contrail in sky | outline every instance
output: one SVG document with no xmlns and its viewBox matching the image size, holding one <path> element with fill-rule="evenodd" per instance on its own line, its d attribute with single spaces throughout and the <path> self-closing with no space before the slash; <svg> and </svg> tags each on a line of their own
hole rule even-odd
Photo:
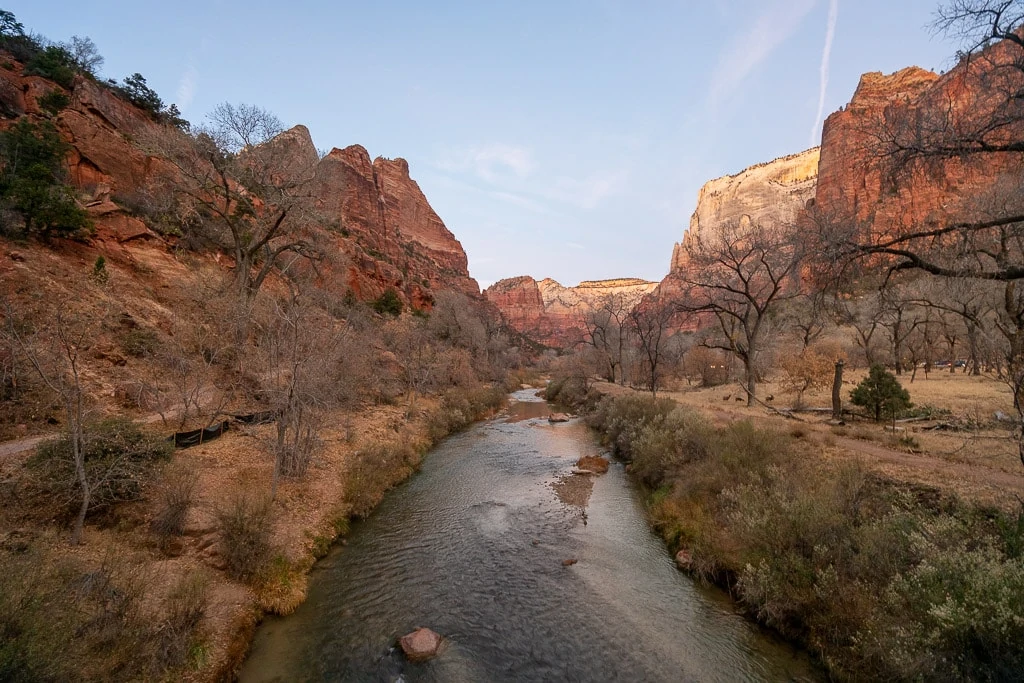
<svg viewBox="0 0 1024 683">
<path fill-rule="evenodd" d="M 819 143 L 819 128 L 823 119 L 825 104 L 826 92 L 829 76 L 830 56 L 836 27 L 838 11 L 838 0 L 830 0 L 829 13 L 825 40 L 820 67 L 820 83 L 818 108 L 816 118 L 810 133 L 810 145 L 813 146 Z"/>
</svg>

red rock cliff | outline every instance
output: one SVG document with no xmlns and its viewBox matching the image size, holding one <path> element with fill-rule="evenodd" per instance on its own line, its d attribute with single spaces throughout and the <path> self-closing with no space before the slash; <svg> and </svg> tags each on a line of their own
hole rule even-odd
<svg viewBox="0 0 1024 683">
<path fill-rule="evenodd" d="M 530 339 L 549 346 L 561 348 L 573 347 L 584 339 L 583 317 L 597 306 L 606 295 L 622 296 L 627 308 L 637 304 L 643 296 L 657 288 L 657 283 L 634 278 L 582 282 L 574 287 L 564 287 L 555 280 L 547 278 L 539 282 L 528 275 L 500 280 L 484 291 L 485 297 L 496 306 L 507 324 Z"/>
<path fill-rule="evenodd" d="M 416 307 L 430 307 L 433 291 L 450 288 L 478 297 L 480 288 L 469 275 L 465 250 L 436 214 L 410 174 L 406 160 L 377 158 L 372 164 L 366 150 L 357 145 L 332 152 L 320 160 L 307 128 L 298 125 L 264 144 L 271 150 L 280 173 L 294 178 L 308 173 L 306 188 L 311 191 L 321 218 L 321 241 L 337 248 L 337 263 L 347 263 L 347 272 L 339 286 L 349 288 L 361 299 L 372 299 L 391 287 Z M 83 201 L 90 203 L 100 234 L 113 230 L 115 235 L 155 234 L 148 232 L 142 222 L 119 209 L 117 202 L 146 186 L 147 182 L 172 182 L 176 171 L 166 159 L 146 153 L 138 141 L 158 135 L 162 128 L 145 113 L 117 96 L 111 89 L 79 75 L 68 93 L 70 104 L 52 119 L 72 148 L 69 158 L 72 182 L 82 191 Z M 0 68 L 0 115 L 10 121 L 22 115 L 42 116 L 38 98 L 61 87 L 43 78 L 23 75 L 21 64 L 8 62 L 8 68 Z"/>
</svg>

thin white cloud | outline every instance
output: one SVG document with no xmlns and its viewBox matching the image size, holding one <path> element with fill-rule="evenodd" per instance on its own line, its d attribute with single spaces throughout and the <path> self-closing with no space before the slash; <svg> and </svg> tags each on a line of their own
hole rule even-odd
<svg viewBox="0 0 1024 683">
<path fill-rule="evenodd" d="M 839 0 L 830 0 L 829 12 L 827 24 L 825 40 L 820 67 L 820 76 L 819 99 L 816 117 L 810 133 L 810 145 L 813 146 L 819 143 L 820 129 L 823 119 L 826 100 L 826 93 L 829 77 L 830 57 L 836 28 Z"/>
<path fill-rule="evenodd" d="M 593 209 L 608 197 L 621 193 L 626 189 L 629 173 L 624 169 L 613 173 L 597 173 L 582 179 L 571 178 L 563 176 L 556 179 L 554 184 L 551 188 L 545 189 L 544 194 L 553 199 L 587 210 Z"/>
<path fill-rule="evenodd" d="M 198 72 L 194 65 L 190 63 L 185 71 L 180 78 L 176 94 L 176 103 L 182 112 L 186 111 L 193 101 L 196 90 L 198 78 Z"/>
<path fill-rule="evenodd" d="M 525 147 L 500 143 L 489 143 L 484 145 L 450 150 L 444 153 L 436 165 L 443 170 L 454 172 L 471 172 L 487 182 L 494 183 L 510 175 L 519 178 L 525 178 L 535 169 L 531 151 Z"/>
<path fill-rule="evenodd" d="M 709 103 L 713 110 L 733 94 L 750 74 L 796 31 L 802 21 L 815 4 L 816 0 L 773 0 L 749 30 L 738 35 L 729 44 L 712 73 L 711 89 L 709 93 Z"/>
</svg>

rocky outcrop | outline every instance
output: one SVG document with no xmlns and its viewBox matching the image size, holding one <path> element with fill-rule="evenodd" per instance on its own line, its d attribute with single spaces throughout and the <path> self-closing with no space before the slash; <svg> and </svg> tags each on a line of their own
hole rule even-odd
<svg viewBox="0 0 1024 683">
<path fill-rule="evenodd" d="M 985 57 L 963 62 L 942 76 L 913 66 L 889 75 L 870 73 L 863 75 L 849 105 L 829 116 L 824 123 L 815 208 L 821 218 L 877 237 L 976 217 L 986 210 L 987 195 L 1008 182 L 1019 187 L 1019 154 L 986 154 L 979 157 L 953 155 L 944 159 L 933 159 L 928 164 L 908 163 L 888 145 L 892 139 L 912 140 L 932 129 L 936 138 L 946 139 L 952 131 L 970 130 L 974 122 L 991 118 L 994 110 L 1003 103 L 1010 84 L 1000 82 L 1001 78 L 1017 79 L 1015 88 L 1021 87 L 1016 69 L 993 69 L 991 64 L 1008 62 L 1019 48 L 1003 43 L 986 50 Z M 1013 127 L 997 129 L 997 135 L 1006 135 Z M 1019 140 L 1022 134 L 1019 122 L 1014 134 Z"/>
<path fill-rule="evenodd" d="M 696 207 L 682 241 L 674 246 L 669 274 L 686 267 L 687 244 L 729 224 L 772 226 L 778 224 L 795 222 L 804 210 L 809 199 L 814 199 L 819 161 L 819 147 L 750 167 L 738 173 L 709 181 L 699 191 Z"/>
<path fill-rule="evenodd" d="M 469 276 L 467 257 L 461 245 L 433 210 L 417 184 L 410 176 L 407 162 L 403 159 L 388 160 L 380 157 L 371 162 L 369 154 L 362 146 L 355 145 L 342 149 L 334 149 L 319 162 L 315 170 L 314 192 L 319 210 L 327 220 L 335 235 L 343 238 L 345 251 L 350 261 L 349 287 L 360 298 L 374 298 L 391 286 L 418 308 L 429 308 L 434 290 L 448 288 L 472 295 L 479 295 L 479 285 Z"/>
<path fill-rule="evenodd" d="M 581 282 L 576 287 L 565 287 L 551 278 L 538 281 L 528 275 L 500 280 L 484 291 L 485 297 L 496 306 L 505 321 L 510 327 L 536 342 L 554 347 L 567 348 L 579 343 L 584 339 L 585 331 L 583 320 L 586 315 L 600 305 L 608 297 L 618 297 L 624 309 L 632 308 L 646 294 L 652 292 L 658 283 L 632 278 Z"/>
<path fill-rule="evenodd" d="M 314 198 L 313 226 L 318 244 L 330 251 L 324 270 L 334 267 L 332 283 L 340 299 L 348 289 L 359 299 L 374 299 L 390 287 L 415 308 L 430 308 L 434 291 L 448 288 L 478 297 L 479 287 L 469 274 L 467 258 L 462 246 L 437 215 L 412 177 L 405 159 L 372 159 L 364 148 L 358 145 L 333 150 L 321 160 L 308 130 L 300 124 L 247 153 L 271 155 L 275 173 Z M 69 163 L 71 181 L 81 190 L 83 201 L 89 202 L 100 233 L 122 234 L 127 215 L 117 209 L 145 191 L 149 183 L 172 186 L 177 172 L 172 163 L 154 151 L 162 147 L 153 141 L 166 141 L 171 134 L 146 113 L 120 98 L 111 88 L 79 75 L 67 95 L 70 104 L 51 118 L 70 146 Z M 48 116 L 39 106 L 39 98 L 61 87 L 43 78 L 23 75 L 22 65 L 9 61 L 0 70 L 0 116 L 12 121 L 21 115 Z"/>
</svg>

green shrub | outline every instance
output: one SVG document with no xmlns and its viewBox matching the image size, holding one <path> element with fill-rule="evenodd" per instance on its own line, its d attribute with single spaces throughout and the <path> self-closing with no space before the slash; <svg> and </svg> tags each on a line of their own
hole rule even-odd
<svg viewBox="0 0 1024 683">
<path fill-rule="evenodd" d="M 651 521 L 673 549 L 687 548 L 693 573 L 727 585 L 752 616 L 803 644 L 817 654 L 838 680 L 1011 680 L 1024 666 L 1024 639 L 1024 511 L 1014 519 L 997 512 L 972 508 L 934 490 L 868 475 L 856 464 L 824 462 L 812 457 L 809 442 L 741 422 L 718 428 L 679 408 L 663 416 L 651 404 L 628 403 L 621 399 L 605 399 L 590 420 L 609 439 L 630 441 L 633 458 L 630 470 L 647 489 Z M 621 428 L 621 421 L 644 422 L 643 429 Z"/>
<path fill-rule="evenodd" d="M 73 56 L 63 47 L 56 45 L 49 45 L 38 52 L 25 64 L 25 75 L 37 75 L 51 80 L 66 89 L 72 89 L 77 69 Z"/>
<path fill-rule="evenodd" d="M 90 513 L 118 503 L 140 499 L 153 478 L 157 464 L 170 458 L 174 446 L 163 439 L 145 434 L 132 421 L 122 418 L 111 418 L 83 427 L 83 452 L 86 475 L 91 485 Z M 64 504 L 70 514 L 81 504 L 81 492 L 75 470 L 71 438 L 67 434 L 39 444 L 35 455 L 26 462 L 38 487 L 56 501 Z"/>
<path fill-rule="evenodd" d="M 39 98 L 38 103 L 41 108 L 52 115 L 55 115 L 68 106 L 71 101 L 64 92 L 54 89 Z"/>
<path fill-rule="evenodd" d="M 588 395 L 588 383 L 585 377 L 575 375 L 553 378 L 547 385 L 545 389 L 545 399 L 552 403 L 569 408 L 580 408 L 585 402 Z"/>
<path fill-rule="evenodd" d="M 397 317 L 402 313 L 404 305 L 397 293 L 393 288 L 389 288 L 379 297 L 372 302 L 372 307 L 377 313 L 391 315 Z"/>
<path fill-rule="evenodd" d="M 642 429 L 632 446 L 633 459 L 631 472 L 647 486 L 655 490 L 677 476 L 678 468 L 685 463 L 705 460 L 717 453 L 718 439 L 714 429 L 701 417 L 692 411 L 677 407 L 663 418 L 656 416 Z"/>
<path fill-rule="evenodd" d="M 67 176 L 65 157 L 68 148 L 51 122 L 34 123 L 27 118 L 23 118 L 0 134 L 0 158 L 3 168 L 0 172 L 0 202 L 7 208 L 21 215 L 24 222 L 23 233 L 41 232 L 45 237 L 52 231 L 73 235 L 92 226 L 88 215 L 76 202 L 73 191 L 65 182 Z"/>
<path fill-rule="evenodd" d="M 228 575 L 238 580 L 251 582 L 259 579 L 268 566 L 273 550 L 271 542 L 272 502 L 269 497 L 242 491 L 233 495 L 217 513 L 220 531 L 221 552 L 227 566 Z"/>
<path fill-rule="evenodd" d="M 90 275 L 91 279 L 98 284 L 105 285 L 109 279 L 109 273 L 106 268 L 105 256 L 99 255 L 94 263 L 94 267 Z"/>
<path fill-rule="evenodd" d="M 631 394 L 615 398 L 605 396 L 598 404 L 595 411 L 588 417 L 588 424 L 597 429 L 602 436 L 603 442 L 612 447 L 615 454 L 627 461 L 631 460 L 633 455 L 633 445 L 647 425 L 656 419 L 664 419 L 677 405 L 670 398 L 654 399 L 648 396 Z"/>
<path fill-rule="evenodd" d="M 900 412 L 908 409 L 912 406 L 908 392 L 902 387 L 894 375 L 886 370 L 883 366 L 876 364 L 870 368 L 868 376 L 857 385 L 851 394 L 851 403 L 866 408 L 872 412 L 876 423 L 884 416 L 894 419 Z"/>
</svg>

